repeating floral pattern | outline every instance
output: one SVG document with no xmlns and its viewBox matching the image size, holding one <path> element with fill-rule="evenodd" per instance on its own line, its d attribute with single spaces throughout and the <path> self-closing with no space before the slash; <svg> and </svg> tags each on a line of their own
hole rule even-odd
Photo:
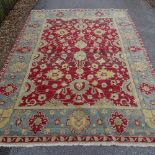
<svg viewBox="0 0 155 155">
<path fill-rule="evenodd" d="M 68 10 L 46 11 L 32 11 L 30 16 L 21 34 L 21 37 L 16 41 L 16 45 L 13 49 L 14 53 L 10 60 L 6 69 L 1 72 L 2 75 L 0 85 L 0 141 L 4 143 L 10 142 L 14 143 L 27 142 L 25 143 L 40 142 L 109 142 L 113 141 L 118 142 L 155 142 L 154 133 L 155 125 L 154 121 L 155 111 L 155 81 L 152 68 L 148 59 L 147 54 L 140 39 L 135 30 L 130 18 L 125 10 L 118 10 L 101 9 L 97 10 Z"/>
<path fill-rule="evenodd" d="M 83 19 L 74 19 L 66 21 L 62 19 L 48 19 L 45 25 L 45 28 L 41 37 L 41 44 L 38 48 L 38 52 L 36 54 L 40 53 L 42 58 L 33 60 L 32 66 L 29 73 L 28 78 L 35 88 L 35 91 L 31 92 L 31 84 L 29 85 L 30 89 L 26 90 L 26 94 L 21 99 L 20 106 L 45 105 L 47 101 L 54 100 L 52 99 L 59 100 L 65 105 L 71 104 L 76 105 L 84 105 L 82 104 L 94 105 L 98 100 L 106 98 L 107 99 L 112 100 L 113 104 L 118 105 L 123 105 L 127 106 L 132 105 L 136 105 L 133 94 L 126 93 L 125 89 L 122 91 L 121 87 L 124 87 L 124 81 L 130 81 L 126 65 L 123 61 L 117 58 L 117 54 L 122 52 L 119 41 L 119 38 L 113 23 L 112 19 L 106 18 L 95 20 Z M 128 87 L 130 93 L 131 92 L 130 87 Z"/>
</svg>

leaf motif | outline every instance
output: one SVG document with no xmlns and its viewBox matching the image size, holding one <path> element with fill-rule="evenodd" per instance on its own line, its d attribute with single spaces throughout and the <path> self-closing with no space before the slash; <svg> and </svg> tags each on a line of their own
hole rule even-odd
<svg viewBox="0 0 155 155">
<path fill-rule="evenodd" d="M 56 92 L 56 94 L 60 94 L 62 90 L 63 89 L 58 89 Z"/>
<path fill-rule="evenodd" d="M 98 88 L 96 88 L 99 94 L 100 92 L 100 94 L 104 92 L 100 89 Z"/>
</svg>

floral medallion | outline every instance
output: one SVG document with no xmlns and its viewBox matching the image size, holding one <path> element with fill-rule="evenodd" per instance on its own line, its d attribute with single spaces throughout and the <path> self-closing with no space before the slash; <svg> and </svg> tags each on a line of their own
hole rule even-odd
<svg viewBox="0 0 155 155">
<path fill-rule="evenodd" d="M 114 113 L 113 112 L 109 120 L 110 125 L 119 133 L 123 133 L 124 132 L 126 127 L 128 123 L 127 119 L 121 114 L 117 112 Z"/>
<path fill-rule="evenodd" d="M 14 93 L 17 89 L 17 87 L 12 83 L 13 84 L 9 84 L 5 86 L 1 86 L 0 89 L 0 94 L 7 96 L 8 96 Z"/>
<path fill-rule="evenodd" d="M 86 113 L 80 110 L 76 110 L 68 117 L 67 124 L 71 130 L 71 131 L 76 133 L 79 134 L 84 131 L 88 128 L 90 124 L 90 120 L 88 116 L 89 115 L 84 114 Z"/>
<path fill-rule="evenodd" d="M 36 112 L 38 113 L 34 115 L 34 116 L 29 119 L 29 125 L 34 133 L 36 134 L 38 131 L 42 131 L 40 130 L 47 124 L 48 120 L 48 118 L 44 116 L 44 114 L 40 112 Z"/>
</svg>

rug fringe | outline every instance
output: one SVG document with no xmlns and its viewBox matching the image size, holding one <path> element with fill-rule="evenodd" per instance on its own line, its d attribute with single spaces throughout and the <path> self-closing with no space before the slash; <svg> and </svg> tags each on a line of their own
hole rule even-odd
<svg viewBox="0 0 155 155">
<path fill-rule="evenodd" d="M 10 144 L 2 143 L 1 142 L 0 147 L 30 147 L 45 146 L 116 146 L 131 147 L 155 147 L 155 144 L 151 143 L 127 143 L 111 142 L 74 142 L 68 143 L 64 142 L 66 143 L 61 142 L 58 142 L 54 143 L 28 143 L 30 144 L 26 143 L 27 144 L 23 143 Z"/>
<path fill-rule="evenodd" d="M 129 9 L 122 9 L 108 8 L 109 9 L 104 8 L 106 9 L 102 8 L 91 9 L 87 8 L 88 9 L 84 8 L 75 8 L 71 9 L 54 9 L 50 10 L 46 9 L 38 9 L 40 10 L 36 9 L 31 10 L 31 12 L 40 12 L 44 11 L 49 12 L 65 11 L 93 11 L 106 10 L 122 11 L 126 11 Z"/>
</svg>

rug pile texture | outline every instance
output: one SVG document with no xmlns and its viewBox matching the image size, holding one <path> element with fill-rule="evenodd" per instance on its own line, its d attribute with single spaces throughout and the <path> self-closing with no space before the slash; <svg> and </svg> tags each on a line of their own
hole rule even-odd
<svg viewBox="0 0 155 155">
<path fill-rule="evenodd" d="M 154 145 L 155 141 L 155 80 L 154 71 L 151 65 L 146 51 L 137 31 L 126 10 L 107 9 L 89 10 L 76 9 L 74 10 L 33 10 L 30 14 L 22 31 L 17 39 L 9 57 L 0 73 L 1 77 L 0 86 L 0 145 L 22 145 L 23 143 L 31 146 L 36 145 L 72 145 L 80 144 L 87 145 L 96 144 L 110 145 L 114 144 L 119 145 L 136 145 L 141 146 L 150 145 Z"/>
</svg>

